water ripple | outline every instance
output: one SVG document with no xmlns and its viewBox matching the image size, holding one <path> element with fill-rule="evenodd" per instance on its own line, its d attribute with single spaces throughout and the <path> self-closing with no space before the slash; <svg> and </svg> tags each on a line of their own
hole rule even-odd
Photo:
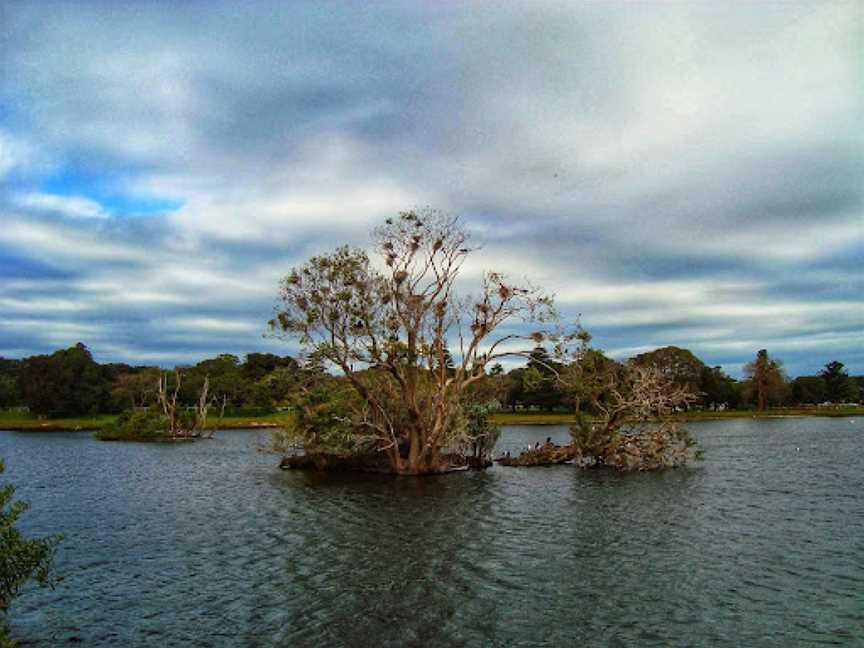
<svg viewBox="0 0 864 648">
<path fill-rule="evenodd" d="M 708 422 L 692 426 L 707 452 L 707 462 L 693 469 L 625 476 L 564 466 L 521 470 L 497 467 L 485 473 L 421 478 L 279 472 L 272 457 L 256 452 L 256 432 L 220 433 L 216 440 L 177 447 L 97 443 L 83 433 L 0 433 L 0 455 L 6 459 L 9 477 L 33 506 L 25 521 L 28 533 L 65 532 L 57 564 L 65 579 L 55 591 L 29 590 L 12 608 L 13 629 L 24 645 L 51 646 L 76 638 L 91 646 L 633 646 L 764 646 L 864 644 L 864 460 L 859 450 L 864 427 L 842 419 Z M 551 435 L 555 441 L 567 440 L 564 427 L 506 429 L 499 449 L 513 451 Z"/>
</svg>

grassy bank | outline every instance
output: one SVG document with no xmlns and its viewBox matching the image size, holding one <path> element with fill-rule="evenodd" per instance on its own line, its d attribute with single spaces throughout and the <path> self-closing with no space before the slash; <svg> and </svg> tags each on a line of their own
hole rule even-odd
<svg viewBox="0 0 864 648">
<path fill-rule="evenodd" d="M 85 417 L 46 419 L 38 419 L 32 415 L 14 412 L 0 412 L 0 430 L 15 431 L 62 431 L 99 430 L 116 420 L 117 416 L 108 414 Z M 213 429 L 238 429 L 262 427 L 262 428 L 279 426 L 285 421 L 288 415 L 284 414 L 273 414 L 264 416 L 248 417 L 237 417 L 211 418 L 208 428 Z"/>
<path fill-rule="evenodd" d="M 837 417 L 864 416 L 864 407 L 841 407 L 837 408 L 825 407 L 804 407 L 772 408 L 763 412 L 751 410 L 709 411 L 693 411 L 688 416 L 688 420 L 718 420 L 730 418 L 766 418 L 789 417 L 826 417 L 830 418 Z"/>
<path fill-rule="evenodd" d="M 837 417 L 864 416 L 864 407 L 853 407 L 832 408 L 826 407 L 806 407 L 772 408 L 763 412 L 750 410 L 704 411 L 695 411 L 688 413 L 687 419 L 692 421 L 752 418 L 801 417 Z M 574 422 L 574 417 L 572 413 L 560 412 L 499 412 L 493 416 L 493 421 L 500 425 L 545 425 L 568 424 Z"/>
<path fill-rule="evenodd" d="M 84 417 L 49 419 L 39 419 L 28 414 L 13 412 L 0 412 L 0 430 L 15 431 L 66 431 L 99 430 L 116 419 L 116 415 L 100 415 Z M 802 417 L 810 416 L 833 417 L 864 416 L 864 407 L 832 408 L 799 408 L 773 408 L 764 412 L 748 410 L 720 411 L 693 411 L 688 416 L 688 420 L 715 420 L 745 418 Z M 560 425 L 574 422 L 574 414 L 565 412 L 501 412 L 493 415 L 493 421 L 500 425 Z M 241 429 L 277 427 L 285 423 L 290 415 L 285 413 L 278 413 L 265 416 L 210 418 L 208 429 Z"/>
<path fill-rule="evenodd" d="M 0 412 L 0 429 L 18 431 L 61 431 L 94 430 L 100 429 L 116 419 L 116 415 L 97 415 L 93 416 L 51 419 L 39 419 L 29 414 L 14 412 Z"/>
<path fill-rule="evenodd" d="M 573 423 L 575 420 L 573 413 L 565 412 L 500 412 L 492 415 L 493 422 L 499 425 L 552 425 Z"/>
</svg>

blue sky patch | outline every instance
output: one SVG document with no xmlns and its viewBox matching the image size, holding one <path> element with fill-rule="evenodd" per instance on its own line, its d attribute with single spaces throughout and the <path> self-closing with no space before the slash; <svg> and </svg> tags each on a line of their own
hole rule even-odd
<svg viewBox="0 0 864 648">
<path fill-rule="evenodd" d="M 100 204 L 105 211 L 115 216 L 135 216 L 170 213 L 182 207 L 183 201 L 178 199 L 141 195 L 126 194 L 112 189 L 112 184 L 116 184 L 117 176 L 96 175 L 68 166 L 60 172 L 42 179 L 38 185 L 38 190 L 43 193 L 54 195 L 83 197 Z"/>
</svg>

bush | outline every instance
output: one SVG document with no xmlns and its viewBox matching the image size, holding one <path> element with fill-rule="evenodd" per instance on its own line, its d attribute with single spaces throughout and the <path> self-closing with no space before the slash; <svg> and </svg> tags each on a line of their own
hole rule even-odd
<svg viewBox="0 0 864 648">
<path fill-rule="evenodd" d="M 62 538 L 58 536 L 46 538 L 28 539 L 14 526 L 21 514 L 29 509 L 29 504 L 19 501 L 11 501 L 16 489 L 10 484 L 0 487 L 0 612 L 5 616 L 12 601 L 19 593 L 24 584 L 32 579 L 44 586 L 53 586 L 55 580 L 52 573 L 52 564 L 57 545 Z M 0 623 L 0 646 L 12 645 L 7 636 L 4 618 Z M 0 459 L 0 474 L 6 469 L 2 460 Z"/>
<path fill-rule="evenodd" d="M 160 413 L 148 411 L 126 411 L 119 416 L 115 422 L 107 425 L 96 433 L 96 438 L 102 440 L 156 440 L 169 437 L 167 419 Z"/>
</svg>

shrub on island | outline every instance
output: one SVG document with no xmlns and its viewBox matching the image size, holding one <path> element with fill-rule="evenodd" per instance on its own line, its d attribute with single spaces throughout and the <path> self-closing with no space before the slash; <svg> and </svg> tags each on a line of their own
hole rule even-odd
<svg viewBox="0 0 864 648">
<path fill-rule="evenodd" d="M 97 439 L 105 441 L 153 441 L 170 440 L 171 436 L 169 432 L 167 419 L 163 414 L 149 411 L 125 411 L 114 421 L 95 433 Z"/>
</svg>

